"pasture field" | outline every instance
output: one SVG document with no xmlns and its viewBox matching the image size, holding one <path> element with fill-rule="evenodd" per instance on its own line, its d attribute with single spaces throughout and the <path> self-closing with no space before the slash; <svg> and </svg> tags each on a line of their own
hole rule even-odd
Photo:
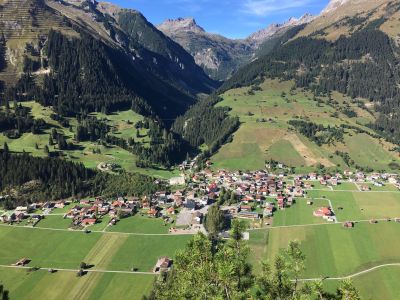
<svg viewBox="0 0 400 300">
<path fill-rule="evenodd" d="M 352 129 L 346 129 L 342 143 L 337 141 L 333 144 L 320 146 L 298 133 L 292 130 L 288 124 L 288 120 L 300 119 L 331 127 L 343 125 L 359 127 L 367 133 L 372 133 L 371 129 L 363 125 L 373 122 L 376 117 L 365 110 L 359 107 L 348 98 L 338 93 L 333 93 L 331 101 L 326 97 L 321 97 L 319 102 L 314 100 L 310 92 L 297 89 L 293 89 L 294 82 L 280 82 L 276 80 L 267 80 L 260 85 L 261 91 L 249 92 L 251 88 L 240 88 L 231 90 L 222 95 L 224 100 L 216 105 L 231 108 L 230 115 L 239 117 L 242 126 L 234 133 L 232 142 L 226 144 L 211 158 L 215 169 L 223 168 L 233 170 L 259 169 L 263 168 L 266 160 L 272 159 L 296 168 L 298 172 L 305 172 L 313 170 L 319 163 L 328 168 L 348 168 L 343 158 L 336 154 L 337 150 L 349 154 L 350 158 L 359 166 L 372 168 L 376 170 L 388 170 L 400 162 L 399 157 L 390 150 L 394 146 L 381 139 L 375 138 L 365 133 L 359 135 Z M 346 107 L 356 112 L 357 116 L 350 118 L 342 112 Z"/>
<path fill-rule="evenodd" d="M 64 219 L 62 216 L 58 215 L 46 215 L 36 226 L 40 228 L 45 228 L 64 229 L 68 229 L 72 223 L 72 219 Z"/>
<path fill-rule="evenodd" d="M 389 218 L 396 218 L 400 217 L 400 192 L 371 192 L 323 191 L 308 191 L 308 197 L 313 198 L 324 198 L 331 200 L 335 212 L 339 220 L 342 221 L 378 219 Z"/>
<path fill-rule="evenodd" d="M 268 235 L 267 242 L 264 250 L 257 249 L 258 253 L 265 253 L 263 257 L 271 262 L 281 249 L 286 248 L 289 242 L 293 240 L 298 240 L 301 244 L 302 249 L 307 258 L 306 263 L 306 269 L 301 278 L 315 278 L 346 276 L 381 264 L 394 263 L 400 263 L 400 253 L 397 248 L 400 247 L 400 238 L 398 234 L 400 227 L 399 223 L 382 222 L 374 225 L 367 223 L 359 223 L 352 229 L 346 229 L 340 224 L 321 226 L 295 227 L 283 227 L 270 229 Z M 263 239 L 262 232 L 255 232 L 257 244 Z M 250 238 L 252 242 L 253 231 Z"/>
<path fill-rule="evenodd" d="M 53 274 L 49 274 L 46 270 L 42 270 L 34 272 L 29 272 L 19 269 L 4 269 L 0 268 L 0 276 L 1 282 L 9 289 L 11 299 L 55 299 L 73 299 L 69 297 L 77 296 L 76 289 L 73 288 L 78 286 L 82 289 L 81 282 L 82 280 L 94 282 L 95 284 L 91 284 L 83 296 L 87 299 L 130 299 L 139 300 L 150 292 L 155 276 L 150 275 L 106 273 L 100 274 L 89 273 L 83 278 L 78 278 L 74 272 L 57 272 Z"/>
<path fill-rule="evenodd" d="M 134 216 L 120 220 L 115 226 L 109 227 L 108 226 L 107 231 L 114 232 L 134 233 L 155 234 L 163 234 L 168 233 L 169 225 L 166 226 L 163 220 L 159 218 L 155 219 L 150 218 L 145 216 L 141 216 L 139 213 Z"/>
<path fill-rule="evenodd" d="M 118 271 L 115 273 L 90 273 L 78 279 L 75 271 L 59 271 L 54 274 L 49 274 L 45 269 L 30 273 L 26 270 L 5 268 L 0 266 L 0 281 L 4 283 L 10 291 L 10 297 L 17 299 L 30 299 L 38 297 L 48 299 L 101 299 L 106 298 L 139 299 L 150 290 L 155 277 L 151 274 L 129 274 L 134 267 L 139 272 L 151 272 L 158 258 L 162 256 L 173 257 L 177 250 L 183 248 L 192 236 L 145 235 L 134 235 L 123 233 L 95 233 L 85 234 L 81 232 L 57 230 L 24 228 L 12 226 L 0 226 L 0 237 L 2 244 L 0 251 L 0 265 L 9 266 L 23 257 L 31 259 L 29 266 L 33 267 L 70 269 L 77 270 L 81 262 L 93 265 L 92 270 Z"/>
<path fill-rule="evenodd" d="M 365 186 L 363 185 L 369 186 L 371 191 L 399 191 L 399 189 L 395 186 L 392 184 L 386 184 L 383 186 L 381 187 L 373 185 L 375 184 L 369 183 L 359 183 L 357 184 L 360 188 L 360 186 Z"/>
<path fill-rule="evenodd" d="M 272 227 L 266 229 L 250 230 L 250 244 L 251 251 L 250 260 L 256 273 L 261 272 L 261 261 L 273 262 L 276 255 L 288 246 L 289 242 L 295 240 L 299 241 L 303 252 L 306 256 L 305 270 L 300 278 L 339 278 L 357 274 L 352 280 L 364 299 L 396 299 L 400 292 L 399 286 L 396 279 L 400 274 L 400 254 L 398 250 L 400 246 L 400 223 L 380 219 L 400 217 L 400 193 L 387 191 L 379 192 L 361 192 L 355 189 L 349 184 L 340 191 L 324 190 L 309 190 L 307 196 L 315 201 L 311 207 L 306 204 L 307 198 L 296 199 L 296 204 L 289 208 L 275 213 Z M 344 228 L 342 224 L 329 223 L 312 215 L 313 210 L 320 206 L 327 206 L 329 199 L 339 221 L 356 221 L 355 227 L 351 229 Z M 339 283 L 338 279 L 324 280 L 324 285 L 334 293 Z M 378 224 L 370 224 L 367 220 L 379 219 Z M 379 266 L 384 266 L 366 273 L 358 273 Z M 396 264 L 393 266 L 385 266 L 388 264 Z"/>
<path fill-rule="evenodd" d="M 291 207 L 276 211 L 274 215 L 273 222 L 273 226 L 288 226 L 292 225 L 315 224 L 323 224 L 327 222 L 321 218 L 313 217 L 313 211 L 320 207 L 324 207 L 329 206 L 328 200 L 318 199 L 313 200 L 313 205 L 307 205 L 307 199 L 301 198 L 296 198 L 296 203 Z"/>
</svg>

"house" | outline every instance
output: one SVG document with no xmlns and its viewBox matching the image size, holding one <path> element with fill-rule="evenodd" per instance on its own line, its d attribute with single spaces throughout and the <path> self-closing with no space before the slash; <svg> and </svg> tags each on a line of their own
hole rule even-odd
<svg viewBox="0 0 400 300">
<path fill-rule="evenodd" d="M 247 219 L 251 219 L 255 220 L 259 219 L 260 216 L 259 215 L 257 212 L 239 212 L 237 215 L 238 218 Z"/>
<path fill-rule="evenodd" d="M 185 178 L 184 176 L 180 176 L 178 177 L 174 177 L 169 180 L 169 184 L 173 186 L 174 185 L 184 185 L 185 183 Z"/>
<path fill-rule="evenodd" d="M 24 266 L 31 262 L 31 260 L 27 258 L 22 258 L 14 264 L 12 265 L 17 266 Z"/>
<path fill-rule="evenodd" d="M 367 192 L 365 191 L 370 191 L 370 187 L 367 185 L 363 185 L 360 187 L 361 191 Z"/>
<path fill-rule="evenodd" d="M 172 260 L 167 257 L 163 257 L 159 258 L 154 268 L 153 267 L 153 272 L 156 273 L 165 272 L 169 270 L 170 270 L 172 264 Z"/>
<path fill-rule="evenodd" d="M 333 216 L 333 214 L 330 208 L 326 207 L 321 207 L 323 208 L 319 208 L 315 211 L 314 211 L 313 215 L 317 217 L 328 217 Z"/>
<path fill-rule="evenodd" d="M 201 212 L 197 211 L 195 211 L 194 213 L 193 211 L 191 225 L 193 226 L 200 225 L 202 224 L 203 214 Z"/>
<path fill-rule="evenodd" d="M 348 228 L 354 228 L 354 222 L 346 221 L 348 222 L 343 223 L 343 227 Z"/>
<path fill-rule="evenodd" d="M 157 218 L 159 215 L 159 210 L 157 208 L 153 207 L 152 208 L 151 207 L 147 213 L 148 216 L 151 217 Z"/>
<path fill-rule="evenodd" d="M 97 221 L 97 220 L 93 218 L 89 219 L 90 218 L 82 220 L 81 224 L 84 226 L 94 225 Z"/>
<path fill-rule="evenodd" d="M 244 205 L 240 206 L 240 211 L 245 212 L 250 212 L 252 211 L 252 207 L 247 205 Z"/>
<path fill-rule="evenodd" d="M 312 200 L 308 200 L 307 203 L 307 205 L 313 205 L 313 201 Z"/>
<path fill-rule="evenodd" d="M 190 210 L 195 210 L 196 208 L 196 202 L 193 200 L 187 200 L 184 206 L 186 206 L 184 207 Z"/>
</svg>

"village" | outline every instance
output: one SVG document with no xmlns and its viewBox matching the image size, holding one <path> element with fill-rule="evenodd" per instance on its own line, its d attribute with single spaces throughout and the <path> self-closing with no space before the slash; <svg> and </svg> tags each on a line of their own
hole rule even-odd
<svg viewBox="0 0 400 300">
<path fill-rule="evenodd" d="M 307 198 L 307 205 L 313 206 L 313 200 L 307 197 L 307 192 L 318 188 L 337 189 L 344 183 L 352 183 L 359 191 L 368 192 L 373 186 L 380 187 L 391 184 L 396 190 L 400 189 L 400 180 L 397 174 L 380 173 L 366 174 L 359 172 L 346 171 L 342 173 L 328 174 L 318 174 L 314 172 L 296 175 L 288 173 L 283 165 L 274 172 L 263 170 L 248 172 L 242 171 L 232 172 L 224 170 L 213 171 L 209 168 L 196 172 L 192 172 L 193 163 L 189 164 L 184 163 L 181 168 L 186 171 L 181 177 L 173 178 L 169 181 L 169 191 L 157 191 L 152 195 L 146 195 L 142 197 L 118 197 L 114 199 L 107 199 L 99 198 L 77 200 L 73 199 L 32 203 L 24 207 L 18 207 L 14 210 L 5 212 L 0 215 L 0 222 L 7 224 L 17 224 L 25 220 L 25 225 L 34 227 L 47 216 L 56 215 L 61 218 L 71 220 L 69 230 L 83 230 L 88 233 L 91 227 L 100 222 L 107 216 L 107 227 L 118 226 L 118 222 L 124 219 L 132 217 L 138 214 L 143 217 L 163 220 L 164 226 L 168 226 L 170 234 L 192 234 L 199 231 L 206 232 L 203 223 L 209 207 L 214 204 L 218 204 L 228 219 L 236 218 L 249 220 L 251 225 L 261 227 L 271 225 L 275 211 L 290 209 L 299 198 Z M 313 216 L 322 218 L 329 222 L 336 222 L 335 213 L 331 204 L 323 207 L 316 207 L 313 212 Z"/>
<path fill-rule="evenodd" d="M 341 187 L 349 184 L 360 193 L 369 192 L 374 188 L 381 188 L 388 185 L 397 191 L 400 189 L 400 180 L 397 174 L 378 173 L 368 174 L 348 171 L 332 174 L 320 174 L 313 172 L 306 174 L 292 174 L 283 166 L 273 172 L 268 169 L 249 172 L 242 171 L 212 170 L 208 168 L 198 172 L 192 172 L 192 165 L 188 165 L 187 169 L 183 168 L 182 176 L 170 179 L 167 190 L 161 190 L 153 194 L 140 197 L 117 197 L 113 199 L 105 199 L 101 197 L 90 199 L 71 199 L 31 203 L 27 206 L 0 213 L 0 223 L 34 228 L 50 218 L 67 222 L 69 231 L 81 231 L 87 234 L 106 231 L 135 233 L 136 229 L 130 228 L 129 220 L 138 222 L 139 226 L 157 225 L 163 235 L 190 235 L 199 232 L 207 233 L 204 223 L 209 208 L 213 205 L 218 205 L 226 220 L 239 219 L 245 220 L 249 230 L 273 227 L 276 213 L 292 210 L 294 215 L 300 213 L 297 202 L 301 201 L 311 208 L 306 213 L 317 222 L 339 223 L 330 199 L 315 199 L 309 196 L 310 191 L 340 191 Z M 151 272 L 156 273 L 168 271 L 174 262 L 167 256 L 160 256 Z M 32 261 L 24 256 L 12 265 L 16 267 L 24 267 Z M 340 220 L 343 228 L 354 228 L 356 220 Z M 77 271 L 77 276 L 82 276 L 90 271 L 81 266 Z M 220 233 L 221 238 L 229 237 L 229 227 L 225 231 Z M 249 233 L 245 232 L 244 239 L 249 239 Z M 370 219 L 371 225 L 378 222 L 374 219 Z M 316 205 L 315 201 L 320 204 L 323 200 L 324 206 Z M 393 218 L 394 221 L 400 223 L 400 218 Z M 125 224 L 123 228 L 119 229 L 120 224 Z M 344 209 L 337 206 L 338 210 Z M 137 271 L 135 267 L 132 272 Z"/>
</svg>

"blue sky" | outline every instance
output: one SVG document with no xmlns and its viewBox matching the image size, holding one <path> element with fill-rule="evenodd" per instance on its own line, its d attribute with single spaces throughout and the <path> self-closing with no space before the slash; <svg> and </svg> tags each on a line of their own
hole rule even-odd
<svg viewBox="0 0 400 300">
<path fill-rule="evenodd" d="M 279 23 L 283 22 L 292 16 L 299 17 L 307 12 L 314 14 L 318 14 L 327 4 L 330 0 L 107 0 L 125 8 L 133 8 L 142 12 L 151 23 L 158 24 L 168 18 L 187 17 L 194 17 L 199 25 L 205 28 L 207 31 L 221 34 L 233 38 L 243 38 L 256 31 L 267 26 L 272 23 Z"/>
</svg>

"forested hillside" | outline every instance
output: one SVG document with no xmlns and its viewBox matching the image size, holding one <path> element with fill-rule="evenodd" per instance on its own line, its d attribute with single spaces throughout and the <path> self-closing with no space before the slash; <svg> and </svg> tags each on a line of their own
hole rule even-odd
<svg viewBox="0 0 400 300">
<path fill-rule="evenodd" d="M 4 145 L 4 149 L 0 150 L 0 192 L 7 196 L 0 199 L 0 204 L 7 208 L 12 208 L 18 205 L 28 203 L 32 201 L 56 199 L 72 197 L 97 196 L 102 195 L 106 197 L 110 196 L 133 195 L 139 196 L 149 194 L 154 192 L 159 188 L 154 182 L 154 178 L 141 175 L 124 174 L 118 175 L 103 174 L 93 170 L 85 168 L 82 164 L 77 164 L 54 158 L 39 158 L 30 156 L 26 153 L 20 154 L 15 154 L 10 152 L 7 145 Z"/>
<path fill-rule="evenodd" d="M 399 118 L 400 91 L 398 84 L 400 80 L 398 59 L 399 49 L 390 37 L 379 29 L 386 20 L 385 18 L 377 19 L 364 25 L 365 20 L 354 19 L 354 24 L 364 24 L 350 36 L 342 36 L 334 41 L 309 37 L 300 37 L 281 45 L 277 45 L 271 52 L 245 67 L 236 74 L 222 86 L 221 92 L 228 90 L 235 87 L 246 86 L 260 82 L 265 78 L 278 78 L 286 80 L 295 80 L 296 87 L 309 88 L 317 95 L 326 95 L 333 91 L 337 91 L 346 94 L 352 98 L 364 98 L 373 102 L 376 111 L 380 113 L 376 123 L 370 125 L 397 143 L 400 143 Z"/>
</svg>

